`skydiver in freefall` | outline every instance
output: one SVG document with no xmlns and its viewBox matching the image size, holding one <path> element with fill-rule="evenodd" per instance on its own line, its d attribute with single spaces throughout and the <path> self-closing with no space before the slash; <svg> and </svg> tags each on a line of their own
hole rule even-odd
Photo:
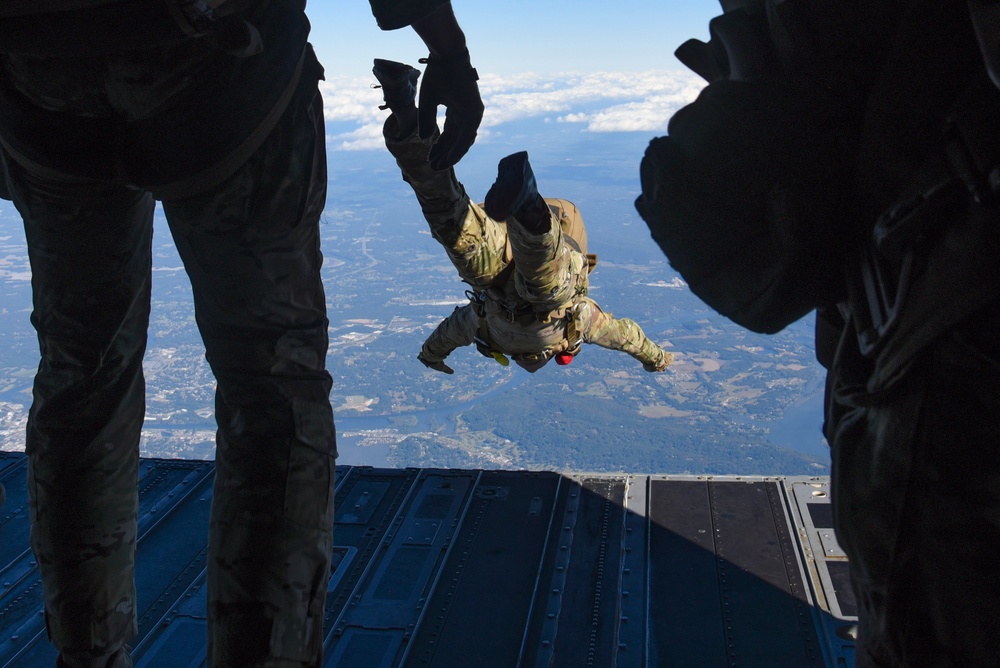
<svg viewBox="0 0 1000 668">
<path fill-rule="evenodd" d="M 391 110 L 383 129 L 385 143 L 418 200 L 433 237 L 443 246 L 463 281 L 470 283 L 469 303 L 458 308 L 438 325 L 422 346 L 418 358 L 426 367 L 449 374 L 454 372 L 444 361 L 454 349 L 475 343 L 481 353 L 507 365 L 507 356 L 532 373 L 554 358 L 559 365 L 569 364 L 585 342 L 630 354 L 649 372 L 664 371 L 674 357 L 648 338 L 639 325 L 629 318 L 615 319 L 588 296 L 589 275 L 597 256 L 588 254 L 586 229 L 577 207 L 567 200 L 541 198 L 525 151 L 501 159 L 497 178 L 481 206 L 471 201 L 452 169 L 434 172 L 428 164 L 428 153 L 435 137 L 421 138 L 416 129 L 432 123 L 415 104 L 419 71 L 406 64 L 376 59 L 373 72 L 382 90 L 385 104 L 379 108 Z"/>
</svg>

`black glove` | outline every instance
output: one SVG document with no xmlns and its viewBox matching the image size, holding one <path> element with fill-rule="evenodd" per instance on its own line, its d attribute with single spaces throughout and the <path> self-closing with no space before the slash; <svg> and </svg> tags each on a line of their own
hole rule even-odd
<svg viewBox="0 0 1000 668">
<path fill-rule="evenodd" d="M 431 362 L 424 354 L 422 350 L 417 356 L 419 361 L 427 368 L 448 374 L 452 374 L 455 372 L 452 368 L 445 364 L 443 360 Z"/>
<path fill-rule="evenodd" d="M 429 139 L 435 132 L 438 105 L 446 106 L 446 118 L 443 131 L 429 153 L 429 164 L 434 171 L 448 170 L 460 160 L 474 143 L 484 110 L 477 83 L 479 77 L 466 50 L 461 56 L 445 59 L 429 56 L 418 61 L 426 66 L 419 94 L 418 132 L 421 139 Z"/>
</svg>

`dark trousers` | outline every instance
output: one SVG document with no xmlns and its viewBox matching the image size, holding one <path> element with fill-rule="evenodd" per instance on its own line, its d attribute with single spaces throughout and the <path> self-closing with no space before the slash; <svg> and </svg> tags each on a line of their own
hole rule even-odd
<svg viewBox="0 0 1000 668">
<path fill-rule="evenodd" d="M 329 396 L 332 381 L 325 367 L 328 337 L 318 224 L 325 202 L 327 180 L 322 102 L 314 81 L 305 81 L 279 123 L 255 154 L 222 184 L 193 196 L 161 202 L 192 286 L 197 323 L 216 379 L 217 465 L 209 534 L 208 583 L 209 666 L 319 666 L 322 649 L 322 624 L 332 542 L 335 435 Z M 47 630 L 65 665 L 82 665 L 115 654 L 136 631 L 134 561 L 137 524 L 138 447 L 145 403 L 142 367 L 150 309 L 151 247 L 154 198 L 147 192 L 104 182 L 66 183 L 41 179 L 8 160 L 6 186 L 24 220 L 32 271 L 33 313 L 41 354 L 27 430 L 32 543 L 43 580 Z"/>
<path fill-rule="evenodd" d="M 862 361 L 843 340 L 833 371 L 832 403 L 827 426 L 832 449 L 833 502 L 838 539 L 849 557 L 860 614 L 857 666 L 928 667 L 986 667 L 1000 664 L 996 647 L 1000 609 L 1000 569 L 997 565 L 996 545 L 1000 545 L 1000 341 L 1000 303 L 995 302 L 938 337 L 919 354 L 899 380 L 883 393 L 867 393 Z"/>
</svg>

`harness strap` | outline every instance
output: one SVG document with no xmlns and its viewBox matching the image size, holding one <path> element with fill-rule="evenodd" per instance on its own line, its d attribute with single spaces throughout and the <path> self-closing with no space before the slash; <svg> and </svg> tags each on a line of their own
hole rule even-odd
<svg viewBox="0 0 1000 668">
<path fill-rule="evenodd" d="M 124 0 L 3 0 L 0 4 L 0 18 L 41 14 L 90 9 L 107 5 L 120 3 Z M 226 16 L 249 6 L 252 0 L 208 0 L 203 4 L 217 17 Z M 174 1 L 174 6 L 182 3 Z"/>
<path fill-rule="evenodd" d="M 559 343 L 536 353 L 518 353 L 510 355 L 513 359 L 518 360 L 539 361 L 550 358 L 557 353 L 565 353 L 575 357 L 582 349 L 582 336 L 576 326 L 576 318 L 582 306 L 583 302 L 578 302 L 571 307 L 564 310 L 562 317 L 565 321 L 565 335 L 563 340 Z M 504 353 L 490 335 L 486 320 L 484 300 L 471 291 L 466 291 L 479 318 L 479 326 L 473 340 L 478 352 L 484 356 L 494 359 L 503 366 L 507 366 L 507 359 Z"/>
<path fill-rule="evenodd" d="M 968 197 L 981 206 L 993 207 L 1000 203 L 1000 122 L 996 115 L 1000 107 L 1000 93 L 984 75 L 968 88 L 947 118 L 941 151 L 925 163 L 919 171 L 912 190 L 885 210 L 876 223 L 861 262 L 861 285 L 851 288 L 861 306 L 853 312 L 859 347 L 862 353 L 870 357 L 878 354 L 896 326 L 905 306 L 912 281 L 921 270 L 933 236 L 949 218 L 946 212 Z M 940 291 L 949 291 L 948 277 L 941 277 Z"/>
</svg>

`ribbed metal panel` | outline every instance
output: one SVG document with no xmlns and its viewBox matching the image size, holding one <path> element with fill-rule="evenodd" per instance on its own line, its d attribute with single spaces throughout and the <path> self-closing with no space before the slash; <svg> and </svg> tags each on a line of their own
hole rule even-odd
<svg viewBox="0 0 1000 668">
<path fill-rule="evenodd" d="M 472 470 L 339 468 L 335 542 L 325 624 L 327 666 L 454 666 L 827 666 L 842 668 L 853 665 L 852 633 L 856 608 L 847 579 L 847 563 L 829 525 L 828 478 L 699 477 Z M 196 668 L 204 664 L 207 521 L 214 467 L 213 462 L 150 459 L 142 461 L 138 555 L 139 635 L 133 641 L 135 665 L 152 668 Z M 0 510 L 0 666 L 32 668 L 54 665 L 55 653 L 44 635 L 40 581 L 29 547 L 25 460 L 20 453 L 0 453 L 0 478 L 7 487 L 8 501 Z"/>
</svg>

